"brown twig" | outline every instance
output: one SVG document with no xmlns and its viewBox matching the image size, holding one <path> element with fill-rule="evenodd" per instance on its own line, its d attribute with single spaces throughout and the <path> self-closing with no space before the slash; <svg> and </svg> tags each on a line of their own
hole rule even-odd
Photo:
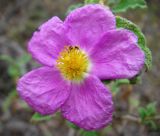
<svg viewBox="0 0 160 136">
<path fill-rule="evenodd" d="M 132 121 L 137 123 L 141 123 L 141 119 L 138 117 L 130 115 L 125 115 L 121 117 L 122 119 Z"/>
</svg>

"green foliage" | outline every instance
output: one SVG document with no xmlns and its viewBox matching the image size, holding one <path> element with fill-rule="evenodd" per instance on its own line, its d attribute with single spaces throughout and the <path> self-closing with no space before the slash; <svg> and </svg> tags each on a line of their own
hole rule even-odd
<svg viewBox="0 0 160 136">
<path fill-rule="evenodd" d="M 130 84 L 138 84 L 139 83 L 140 85 L 141 81 L 141 76 L 138 75 L 134 77 L 130 79 L 129 78 Z"/>
<path fill-rule="evenodd" d="M 120 2 L 113 8 L 113 12 L 117 13 L 120 12 L 124 12 L 131 8 L 131 9 L 140 8 L 146 8 L 147 6 L 145 0 L 120 0 Z M 115 0 L 114 1 L 115 3 Z"/>
<path fill-rule="evenodd" d="M 4 61 L 8 63 L 8 70 L 7 68 L 8 73 L 12 78 L 16 80 L 17 78 L 25 73 L 26 73 L 27 70 L 26 69 L 25 65 L 29 62 L 31 58 L 28 54 L 24 54 L 24 55 L 16 59 L 16 60 L 9 56 L 3 55 L 0 56 L 0 60 Z"/>
<path fill-rule="evenodd" d="M 138 107 L 140 103 L 139 99 L 137 99 L 130 97 L 129 100 L 129 104 L 133 106 L 131 107 Z"/>
<path fill-rule="evenodd" d="M 49 116 L 44 116 L 38 113 L 36 113 L 32 116 L 31 121 L 31 122 L 35 122 L 44 121 L 48 121 L 52 119 L 52 116 L 48 115 Z"/>
<path fill-rule="evenodd" d="M 16 90 L 12 90 L 10 94 L 7 96 L 2 105 L 2 108 L 4 112 L 7 112 L 10 107 L 10 106 L 13 101 L 13 98 L 14 100 L 17 96 L 17 91 Z"/>
<path fill-rule="evenodd" d="M 148 111 L 148 116 L 154 116 L 156 113 L 157 112 L 156 107 L 156 102 L 152 102 L 154 103 L 151 103 L 146 106 L 146 110 Z"/>
<path fill-rule="evenodd" d="M 147 112 L 145 108 L 142 107 L 138 109 L 139 114 L 142 120 L 146 119 L 144 118 L 147 117 Z"/>
<path fill-rule="evenodd" d="M 87 131 L 81 130 L 80 133 L 81 136 L 98 136 L 98 133 L 94 131 Z"/>
<path fill-rule="evenodd" d="M 19 77 L 20 75 L 19 68 L 15 65 L 10 65 L 8 68 L 8 74 L 12 76 L 10 77 Z"/>
<path fill-rule="evenodd" d="M 143 121 L 146 117 L 150 117 L 155 115 L 157 111 L 156 110 L 156 103 L 154 102 L 155 103 L 151 103 L 149 104 L 145 107 L 138 108 L 140 109 L 138 111 L 141 118 Z"/>
<path fill-rule="evenodd" d="M 85 0 L 85 4 L 95 3 L 99 3 L 99 0 Z"/>
<path fill-rule="evenodd" d="M 106 134 L 108 134 L 113 131 L 114 131 L 112 125 L 108 125 L 107 127 L 103 129 L 103 132 Z M 101 136 L 101 134 L 99 135 Z M 108 136 L 109 136 L 110 135 L 108 135 Z"/>
<path fill-rule="evenodd" d="M 0 58 L 0 60 L 7 62 L 9 65 L 8 69 L 6 70 L 8 70 L 8 74 L 12 77 L 15 78 L 13 77 L 17 77 L 21 74 L 19 74 L 19 70 L 20 70 L 17 64 L 19 64 L 17 62 L 13 60 L 14 59 L 10 57 L 5 55 L 1 55 Z"/>
<path fill-rule="evenodd" d="M 143 124 L 148 126 L 155 130 L 155 128 L 156 130 L 158 126 L 157 125 L 155 121 L 154 122 L 154 118 L 157 113 L 156 107 L 156 103 L 154 102 L 149 104 L 145 107 L 140 107 L 138 110 L 139 115 Z"/>
<path fill-rule="evenodd" d="M 14 83 L 14 86 L 16 86 L 17 80 L 22 74 L 26 73 L 27 69 L 26 71 L 26 65 L 30 60 L 30 56 L 29 56 L 26 54 L 23 55 L 23 56 L 16 59 L 16 60 L 9 56 L 5 55 L 1 55 L 0 58 L 1 61 L 5 61 L 8 65 L 7 70 L 8 75 L 11 77 Z M 7 112 L 14 99 L 17 97 L 17 91 L 14 89 L 13 89 L 6 98 L 3 103 L 2 106 L 4 112 Z"/>
<path fill-rule="evenodd" d="M 120 89 L 119 89 L 121 85 L 128 84 L 130 83 L 128 79 L 122 79 L 118 80 L 114 80 L 116 81 L 112 83 L 111 88 L 113 95 L 117 94 L 118 93 Z"/>
<path fill-rule="evenodd" d="M 116 4 L 121 0 L 108 0 L 108 4 L 110 5 L 111 4 Z"/>
<path fill-rule="evenodd" d="M 75 129 L 77 129 L 78 131 L 79 127 L 68 121 L 67 120 L 67 125 L 72 128 Z"/>
<path fill-rule="evenodd" d="M 124 28 L 134 32 L 135 34 L 136 36 L 137 34 L 138 40 L 138 44 L 140 48 L 144 51 L 145 55 L 145 63 L 147 70 L 151 69 L 152 63 L 152 57 L 150 49 L 146 46 L 146 42 L 145 37 L 141 31 L 138 27 L 138 26 L 133 23 L 130 21 L 121 17 L 117 16 L 116 19 L 116 23 L 118 24 L 116 24 L 118 28 Z"/>
</svg>

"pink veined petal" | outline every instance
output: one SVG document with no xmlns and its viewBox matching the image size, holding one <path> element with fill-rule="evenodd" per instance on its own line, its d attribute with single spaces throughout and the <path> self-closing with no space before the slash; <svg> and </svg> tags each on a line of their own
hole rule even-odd
<svg viewBox="0 0 160 136">
<path fill-rule="evenodd" d="M 113 30 L 104 34 L 104 35 L 96 45 L 92 52 L 90 56 L 92 60 L 93 65 L 91 73 L 97 76 L 101 79 L 116 79 L 127 78 L 131 78 L 140 72 L 140 71 L 143 67 L 145 59 L 145 56 L 142 50 L 138 47 L 137 43 L 137 39 L 135 35 L 131 32 L 127 30 L 123 29 L 119 29 L 117 30 Z"/>
<path fill-rule="evenodd" d="M 19 80 L 18 84 L 17 89 L 21 97 L 37 112 L 38 112 L 43 115 L 50 114 L 51 114 L 57 111 L 60 106 L 65 102 L 68 97 L 70 93 L 70 86 L 67 82 L 63 80 L 58 72 L 58 71 L 53 68 L 46 67 L 42 67 L 42 68 L 37 69 L 30 72 L 25 75 Z"/>
<path fill-rule="evenodd" d="M 53 66 L 57 57 L 59 53 L 63 48 L 65 45 L 69 45 L 69 41 L 67 39 L 65 35 L 66 28 L 61 20 L 57 17 L 54 17 L 52 18 L 39 27 L 39 28 L 33 35 L 31 39 L 28 44 L 28 49 L 29 51 L 35 59 L 44 65 L 51 66 Z"/>
<path fill-rule="evenodd" d="M 64 22 L 68 29 L 67 36 L 71 39 L 72 43 L 72 44 L 82 46 L 80 47 L 89 52 L 89 51 L 95 44 L 103 34 L 103 33 L 113 29 L 116 29 L 115 17 L 109 9 L 109 8 L 106 7 L 99 4 L 90 4 L 77 9 L 73 11 L 69 14 Z"/>
<path fill-rule="evenodd" d="M 86 78 L 84 82 L 78 85 L 79 84 L 72 84 L 72 86 L 71 93 L 69 97 L 62 107 L 61 106 L 62 113 L 65 118 L 78 126 L 87 130 L 95 130 L 104 127 L 110 123 L 112 119 L 113 108 L 113 104 L 111 94 L 108 90 L 101 82 L 98 78 L 93 76 L 90 76 Z"/>
</svg>

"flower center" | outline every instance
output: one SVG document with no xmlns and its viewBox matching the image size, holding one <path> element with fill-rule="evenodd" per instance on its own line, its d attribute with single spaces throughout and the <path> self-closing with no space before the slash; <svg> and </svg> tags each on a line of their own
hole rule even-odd
<svg viewBox="0 0 160 136">
<path fill-rule="evenodd" d="M 81 49 L 77 46 L 65 46 L 64 50 L 61 51 L 63 52 L 60 52 L 59 56 L 56 62 L 57 62 L 57 67 L 60 71 L 63 76 L 67 79 L 72 80 L 76 80 L 78 81 L 83 79 L 86 72 L 88 71 L 89 67 L 89 61 L 87 55 L 83 52 L 85 51 L 79 50 Z"/>
</svg>

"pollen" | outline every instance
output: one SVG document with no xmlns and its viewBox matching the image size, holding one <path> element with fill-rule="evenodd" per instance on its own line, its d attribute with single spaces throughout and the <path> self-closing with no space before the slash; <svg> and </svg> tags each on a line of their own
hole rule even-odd
<svg viewBox="0 0 160 136">
<path fill-rule="evenodd" d="M 81 50 L 78 46 L 65 46 L 64 50 L 61 51 L 63 52 L 60 52 L 59 56 L 56 62 L 58 63 L 56 65 L 57 67 L 60 71 L 61 73 L 66 79 L 71 80 L 78 81 L 83 79 L 85 75 L 86 72 L 87 74 L 89 67 L 89 61 L 88 57 L 85 52 Z"/>
</svg>

